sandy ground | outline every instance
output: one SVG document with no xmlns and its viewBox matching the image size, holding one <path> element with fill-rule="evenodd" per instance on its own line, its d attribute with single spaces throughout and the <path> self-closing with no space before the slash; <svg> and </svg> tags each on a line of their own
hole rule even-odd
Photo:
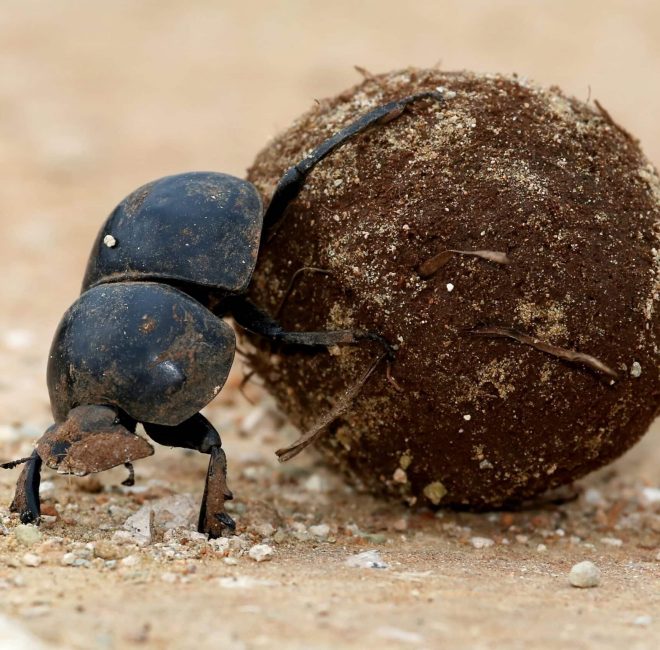
<svg viewBox="0 0 660 650">
<path fill-rule="evenodd" d="M 204 459 L 160 448 L 155 458 L 138 463 L 136 489 L 119 488 L 123 474 L 116 470 L 101 476 L 99 483 L 45 474 L 44 512 L 49 512 L 39 539 L 28 540 L 6 509 L 17 472 L 0 473 L 0 648 L 38 647 L 83 648 L 212 648 L 228 642 L 235 648 L 437 647 L 506 648 L 656 648 L 660 639 L 660 478 L 660 428 L 656 429 L 622 461 L 581 483 L 577 500 L 560 505 L 540 504 L 522 512 L 481 514 L 414 512 L 349 490 L 310 454 L 279 467 L 271 452 L 293 433 L 271 412 L 268 400 L 252 386 L 253 408 L 235 389 L 236 380 L 207 411 L 222 432 L 229 457 L 239 535 L 230 545 L 212 544 L 158 521 L 151 544 L 141 547 L 121 532 L 127 517 L 143 508 L 171 503 L 178 494 L 201 495 Z M 0 260 L 2 274 L 0 322 L 0 458 L 22 456 L 50 422 L 44 372 L 50 337 L 62 312 L 76 296 L 89 248 L 101 220 L 125 193 L 153 177 L 188 169 L 217 169 L 241 175 L 264 142 L 310 104 L 357 81 L 353 63 L 378 71 L 410 64 L 518 72 L 544 83 L 557 83 L 580 98 L 596 97 L 639 138 L 652 160 L 660 161 L 660 94 L 654 81 L 660 66 L 660 6 L 653 2 L 488 2 L 333 2 L 241 3 L 231 7 L 219 2 L 46 2 L 6 0 L 0 13 Z M 601 587 L 578 591 L 566 583 L 571 565 L 589 558 L 603 571 Z M 351 567 L 346 559 L 369 550 L 377 551 L 384 568 Z M 269 561 L 255 562 L 249 549 L 265 541 L 274 552 Z M 178 513 L 190 521 L 195 509 L 181 501 Z"/>
</svg>

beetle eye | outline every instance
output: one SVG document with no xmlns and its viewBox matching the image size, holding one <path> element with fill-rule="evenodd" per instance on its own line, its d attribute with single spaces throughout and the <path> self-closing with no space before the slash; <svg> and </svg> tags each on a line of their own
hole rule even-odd
<svg viewBox="0 0 660 650">
<path fill-rule="evenodd" d="M 120 419 L 119 417 L 115 417 L 113 421 L 113 425 L 117 425 L 120 424 Z"/>
</svg>

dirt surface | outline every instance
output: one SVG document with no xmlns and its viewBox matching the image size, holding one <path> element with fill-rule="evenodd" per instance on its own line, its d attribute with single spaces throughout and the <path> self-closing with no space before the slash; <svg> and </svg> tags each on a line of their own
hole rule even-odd
<svg viewBox="0 0 660 650">
<path fill-rule="evenodd" d="M 188 531 L 203 485 L 205 459 L 160 447 L 154 457 L 136 463 L 136 488 L 119 487 L 126 475 L 117 469 L 99 476 L 101 483 L 44 473 L 44 524 L 38 536 L 6 513 L 18 470 L 0 473 L 0 648 L 80 648 L 261 648 L 466 647 L 477 648 L 657 648 L 660 637 L 660 478 L 660 432 L 657 427 L 623 460 L 582 481 L 579 499 L 562 505 L 538 505 L 524 512 L 475 515 L 407 509 L 352 492 L 307 453 L 286 466 L 277 465 L 272 451 L 296 435 L 275 415 L 256 386 L 250 388 L 254 407 L 236 392 L 238 367 L 231 384 L 207 411 L 226 443 L 239 536 L 232 541 L 211 544 Z M 51 421 L 44 378 L 49 342 L 59 318 L 78 293 L 87 255 L 102 219 L 125 194 L 152 178 L 187 169 L 215 169 L 242 175 L 266 140 L 312 104 L 313 98 L 332 95 L 358 80 L 352 64 L 379 71 L 413 65 L 521 73 L 585 99 L 590 93 L 639 138 L 651 161 L 660 161 L 656 116 L 660 113 L 660 93 L 653 83 L 660 63 L 660 8 L 655 2 L 474 2 L 365 3 L 242 3 L 231 8 L 206 0 L 191 2 L 96 3 L 7 0 L 0 15 L 0 261 L 3 276 L 0 321 L 0 455 L 2 460 L 24 456 Z M 588 558 L 603 572 L 599 588 L 579 590 L 568 585 L 570 566 Z M 352 566 L 346 561 L 363 551 L 378 551 L 366 559 L 379 568 Z M 142 545 L 154 509 L 152 543 Z"/>
</svg>

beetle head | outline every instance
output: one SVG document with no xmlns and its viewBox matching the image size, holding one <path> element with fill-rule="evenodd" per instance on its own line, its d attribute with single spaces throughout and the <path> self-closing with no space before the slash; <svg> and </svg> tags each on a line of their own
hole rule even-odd
<svg viewBox="0 0 660 650">
<path fill-rule="evenodd" d="M 37 451 L 47 466 L 61 473 L 73 474 L 81 476 L 91 473 L 99 472 L 153 454 L 153 449 L 150 444 L 127 429 L 118 410 L 112 407 L 97 405 L 84 405 L 72 409 L 65 420 L 50 427 L 38 442 Z"/>
</svg>

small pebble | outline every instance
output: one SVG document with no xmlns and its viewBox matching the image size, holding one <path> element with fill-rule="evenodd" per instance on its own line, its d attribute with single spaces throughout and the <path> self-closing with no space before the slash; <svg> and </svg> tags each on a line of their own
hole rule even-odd
<svg viewBox="0 0 660 650">
<path fill-rule="evenodd" d="M 641 376 L 642 372 L 642 368 L 639 362 L 636 361 L 632 363 L 632 364 L 630 373 L 632 377 L 637 378 Z"/>
<path fill-rule="evenodd" d="M 447 283 L 446 287 L 448 292 L 452 292 L 454 288 L 454 285 L 451 283 Z"/>
<path fill-rule="evenodd" d="M 489 538 L 479 537 L 471 537 L 470 542 L 474 548 L 479 549 L 486 548 L 490 547 L 494 545 L 494 540 Z"/>
<path fill-rule="evenodd" d="M 229 576 L 218 578 L 218 586 L 229 589 L 248 589 L 260 586 L 274 586 L 276 583 L 266 580 L 261 580 L 246 576 Z"/>
<path fill-rule="evenodd" d="M 405 470 L 401 468 L 397 468 L 394 472 L 392 478 L 396 483 L 403 484 L 407 483 L 407 474 Z"/>
<path fill-rule="evenodd" d="M 623 545 L 623 541 L 621 539 L 612 537 L 605 537 L 600 539 L 601 543 L 607 545 L 615 547 L 619 547 Z"/>
<path fill-rule="evenodd" d="M 633 624 L 637 626 L 645 627 L 649 626 L 653 622 L 653 618 L 649 615 L 640 615 L 633 620 Z"/>
<path fill-rule="evenodd" d="M 120 561 L 122 566 L 129 567 L 134 567 L 140 563 L 140 558 L 136 555 L 129 555 Z"/>
<path fill-rule="evenodd" d="M 349 557 L 346 559 L 345 563 L 349 566 L 355 568 L 386 569 L 388 566 L 381 558 L 379 552 L 376 550 L 368 550 Z"/>
<path fill-rule="evenodd" d="M 287 536 L 285 531 L 279 528 L 273 536 L 273 541 L 278 544 L 282 543 L 286 540 Z"/>
<path fill-rule="evenodd" d="M 140 546 L 145 546 L 151 544 L 152 538 L 152 533 L 154 521 L 154 513 L 152 505 L 147 505 L 141 507 L 137 512 L 129 517 L 124 523 L 124 532 L 128 532 L 132 538 L 132 541 Z M 113 539 L 118 536 L 114 534 Z M 115 541 L 119 541 L 117 538 Z"/>
<path fill-rule="evenodd" d="M 263 523 L 255 527 L 255 531 L 262 537 L 270 537 L 274 534 L 276 529 L 269 523 Z"/>
<path fill-rule="evenodd" d="M 376 629 L 376 634 L 381 637 L 395 642 L 415 645 L 423 643 L 424 639 L 420 634 L 394 627 L 388 626 L 383 626 Z"/>
<path fill-rule="evenodd" d="M 60 564 L 64 566 L 70 566 L 74 565 L 76 559 L 76 555 L 72 552 L 68 552 L 64 554 L 63 555 L 60 561 Z"/>
<path fill-rule="evenodd" d="M 55 488 L 55 484 L 51 481 L 41 481 L 39 488 L 39 495 L 43 500 L 53 495 Z"/>
<path fill-rule="evenodd" d="M 105 540 L 101 540 L 95 544 L 93 551 L 95 557 L 104 559 L 105 560 L 117 560 L 123 558 L 126 554 L 120 547 Z"/>
<path fill-rule="evenodd" d="M 542 553 L 547 551 L 547 547 L 545 544 L 539 543 L 536 548 L 537 552 Z"/>
<path fill-rule="evenodd" d="M 584 561 L 573 565 L 569 574 L 569 582 L 572 586 L 580 588 L 590 588 L 597 587 L 600 583 L 601 574 L 597 566 L 592 561 Z"/>
<path fill-rule="evenodd" d="M 404 517 L 402 517 L 393 522 L 392 526 L 395 531 L 399 532 L 403 532 L 407 530 L 408 526 L 408 520 Z"/>
<path fill-rule="evenodd" d="M 270 560 L 274 553 L 274 549 L 270 545 L 266 544 L 258 544 L 251 547 L 248 552 L 249 557 L 257 562 L 261 562 Z"/>
<path fill-rule="evenodd" d="M 23 545 L 29 547 L 41 541 L 42 539 L 42 534 L 36 526 L 29 524 L 20 524 L 14 528 L 14 534 L 18 542 Z"/>
<path fill-rule="evenodd" d="M 321 476 L 317 474 L 313 474 L 304 482 L 304 486 L 306 490 L 313 492 L 324 492 L 328 489 L 325 481 Z"/>
<path fill-rule="evenodd" d="M 642 494 L 643 498 L 646 503 L 651 504 L 660 503 L 660 488 L 648 487 L 642 488 Z"/>
<path fill-rule="evenodd" d="M 330 527 L 326 524 L 318 524 L 320 525 L 310 526 L 308 531 L 314 536 L 318 538 L 327 538 L 330 532 Z"/>
<path fill-rule="evenodd" d="M 113 235 L 108 234 L 104 236 L 103 242 L 106 247 L 112 248 L 116 246 L 117 242 L 116 237 L 115 239 Z"/>
<path fill-rule="evenodd" d="M 33 553 L 27 553 L 22 556 L 22 561 L 25 566 L 32 567 L 38 567 L 41 563 L 41 558 L 37 555 Z"/>
<path fill-rule="evenodd" d="M 170 572 L 163 572 L 160 577 L 163 582 L 170 583 L 174 583 L 178 581 L 178 577 L 177 574 Z"/>
</svg>

